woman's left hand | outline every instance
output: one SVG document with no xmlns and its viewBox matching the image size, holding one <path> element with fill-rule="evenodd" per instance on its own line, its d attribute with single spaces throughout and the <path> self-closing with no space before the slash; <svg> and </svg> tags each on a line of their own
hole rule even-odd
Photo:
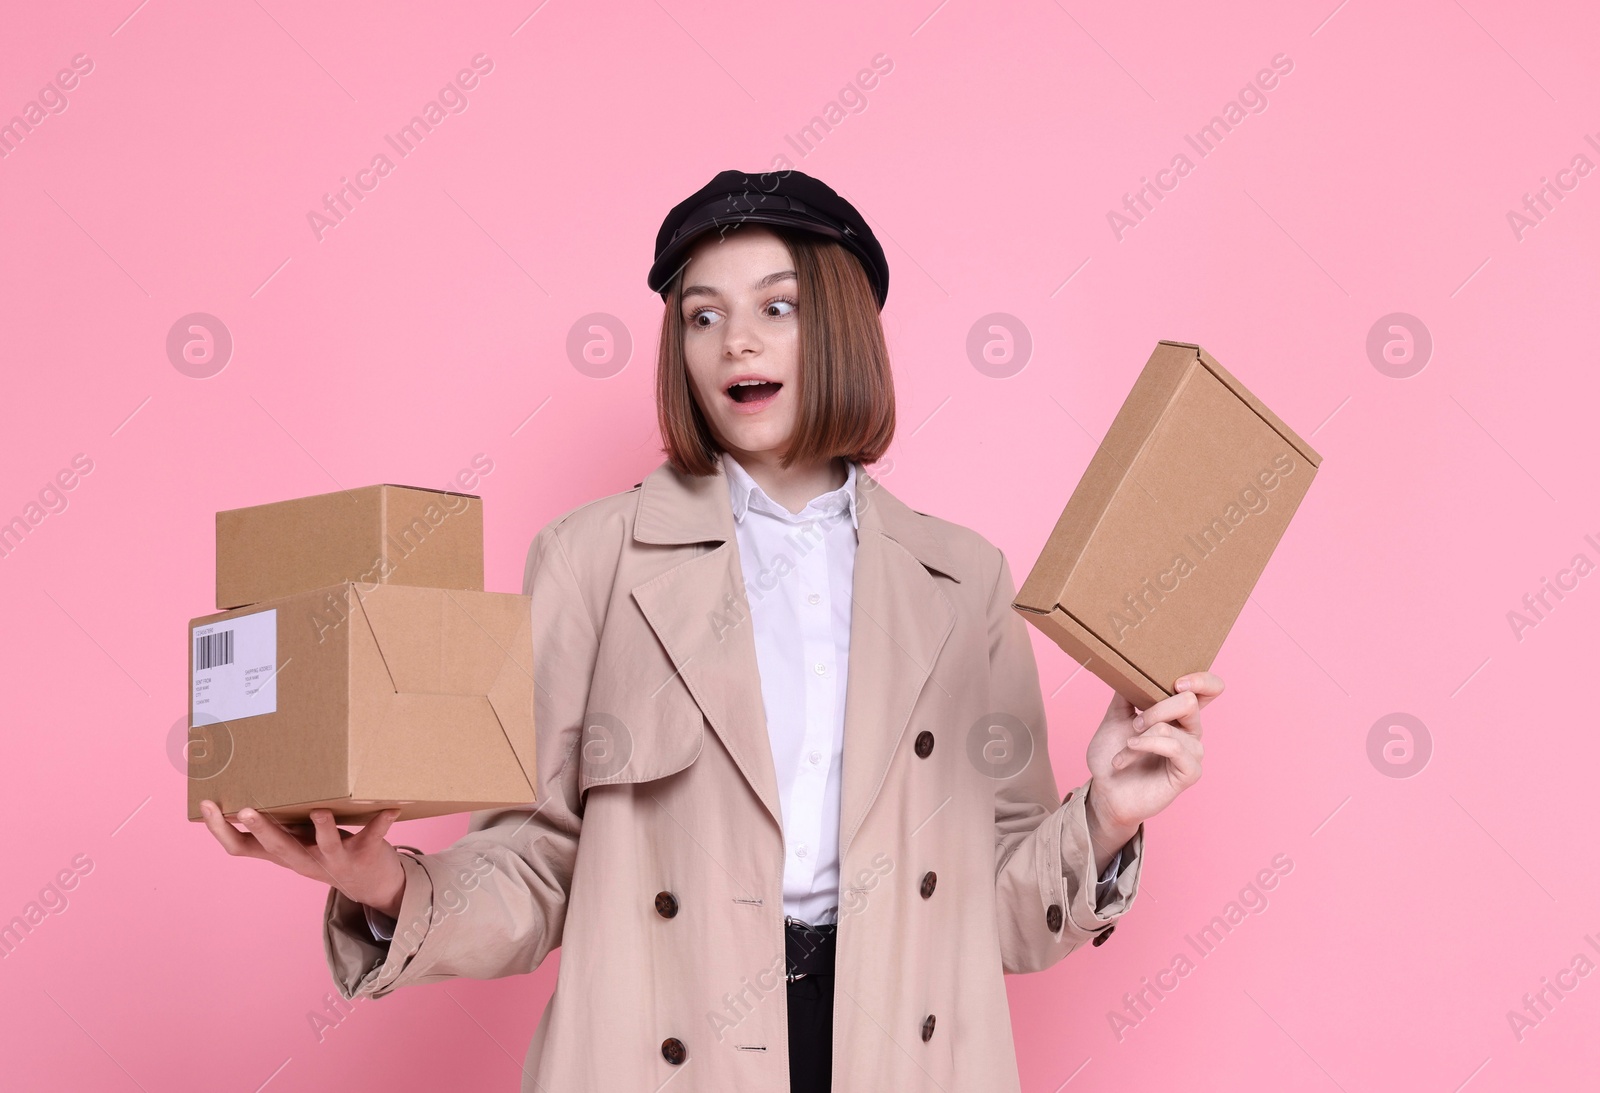
<svg viewBox="0 0 1600 1093">
<path fill-rule="evenodd" d="M 1086 759 L 1092 778 L 1088 803 L 1092 824 L 1099 826 L 1116 848 L 1129 838 L 1143 821 L 1160 812 L 1200 777 L 1203 751 L 1200 711 L 1225 689 L 1223 679 L 1209 671 L 1187 674 L 1174 682 L 1178 693 L 1154 704 L 1141 713 L 1120 695 L 1114 695 L 1102 722 L 1089 744 Z"/>
</svg>

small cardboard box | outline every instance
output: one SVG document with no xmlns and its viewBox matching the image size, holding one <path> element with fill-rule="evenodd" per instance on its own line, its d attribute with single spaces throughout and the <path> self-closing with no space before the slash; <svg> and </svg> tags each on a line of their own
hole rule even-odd
<svg viewBox="0 0 1600 1093">
<path fill-rule="evenodd" d="M 531 600 L 521 595 L 382 584 L 365 592 L 353 581 L 328 587 L 194 619 L 189 623 L 191 683 L 188 818 L 200 821 L 199 801 L 214 799 L 231 820 L 245 804 L 286 822 L 308 823 L 311 808 L 329 808 L 341 823 L 362 824 L 387 807 L 400 807 L 402 819 L 534 803 L 536 778 Z"/>
<path fill-rule="evenodd" d="M 1156 348 L 1099 447 L 1012 605 L 1027 619 L 1141 710 L 1169 695 L 1178 676 L 1208 669 L 1316 474 L 1322 457 L 1200 346 L 1162 340 Z"/>
<path fill-rule="evenodd" d="M 361 582 L 365 588 L 383 584 L 484 591 L 484 555 L 482 502 L 476 495 L 384 484 L 218 512 L 216 516 L 216 581 L 218 610 L 227 610 L 348 581 Z"/>
</svg>

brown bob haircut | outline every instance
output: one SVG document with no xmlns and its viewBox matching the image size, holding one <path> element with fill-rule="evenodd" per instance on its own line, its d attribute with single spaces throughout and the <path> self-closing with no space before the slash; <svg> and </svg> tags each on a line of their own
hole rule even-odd
<svg viewBox="0 0 1600 1093">
<path fill-rule="evenodd" d="M 892 440 L 895 426 L 894 391 L 888 352 L 873 290 L 859 261 L 839 244 L 818 234 L 761 224 L 780 238 L 790 251 L 796 276 L 799 322 L 799 403 L 794 436 L 780 465 L 839 456 L 853 462 L 872 464 L 881 458 Z M 670 284 L 660 334 L 656 375 L 657 410 L 664 454 L 679 473 L 700 476 L 716 474 L 720 449 L 694 397 L 684 356 L 683 273 L 681 269 Z"/>
</svg>

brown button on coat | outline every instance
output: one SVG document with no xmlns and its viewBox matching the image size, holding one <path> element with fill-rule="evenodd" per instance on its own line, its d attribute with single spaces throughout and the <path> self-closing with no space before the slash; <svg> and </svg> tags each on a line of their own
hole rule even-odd
<svg viewBox="0 0 1600 1093">
<path fill-rule="evenodd" d="M 344 997 L 381 997 L 404 985 L 529 973 L 560 945 L 558 984 L 528 1048 L 523 1091 L 650 1091 L 675 1076 L 677 1090 L 788 1093 L 781 805 L 765 720 L 748 602 L 786 573 L 742 574 L 726 479 L 680 475 L 664 462 L 637 487 L 575 508 L 542 528 L 531 545 L 524 579 L 534 621 L 540 806 L 472 813 L 468 834 L 439 853 L 401 856 L 408 880 L 392 943 L 373 942 L 361 907 L 330 888 L 324 923 L 326 959 Z M 1060 801 L 1049 758 L 1043 701 L 1027 625 L 1010 606 L 1016 584 L 1002 552 L 973 530 L 913 511 L 858 467 L 858 521 L 843 752 L 833 1088 L 1016 1093 L 1019 1083 L 1003 974 L 1043 970 L 1092 939 L 1132 905 L 1142 865 L 1142 826 L 1125 851 L 1116 889 L 1097 913 L 1083 785 Z M 986 758 L 996 714 L 1018 718 L 1032 734 L 1025 765 L 1007 777 Z M 1097 1016 L 1064 995 L 1059 1021 L 1094 1021 Z M 937 870 L 939 898 L 925 899 Z"/>
</svg>

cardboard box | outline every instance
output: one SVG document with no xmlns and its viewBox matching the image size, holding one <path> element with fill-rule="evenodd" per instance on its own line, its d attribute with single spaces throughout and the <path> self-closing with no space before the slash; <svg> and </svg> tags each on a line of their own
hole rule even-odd
<svg viewBox="0 0 1600 1093">
<path fill-rule="evenodd" d="M 199 801 L 214 799 L 231 820 L 244 804 L 287 822 L 309 822 L 310 809 L 326 807 L 343 823 L 362 824 L 387 807 L 399 806 L 402 819 L 535 803 L 536 774 L 531 606 L 529 596 L 384 584 L 365 592 L 353 581 L 194 619 L 189 623 L 191 684 L 188 818 L 200 821 Z"/>
<path fill-rule="evenodd" d="M 1322 462 L 1319 454 L 1202 348 L 1191 343 L 1160 341 L 1064 509 L 1045 547 L 1013 602 L 1014 609 L 1141 710 L 1169 695 L 1178 676 L 1209 668 Z"/>
<path fill-rule="evenodd" d="M 475 495 L 385 484 L 218 512 L 216 516 L 216 608 L 226 610 L 348 581 L 360 582 L 364 589 L 383 584 L 484 591 L 484 549 L 481 499 Z"/>
</svg>

